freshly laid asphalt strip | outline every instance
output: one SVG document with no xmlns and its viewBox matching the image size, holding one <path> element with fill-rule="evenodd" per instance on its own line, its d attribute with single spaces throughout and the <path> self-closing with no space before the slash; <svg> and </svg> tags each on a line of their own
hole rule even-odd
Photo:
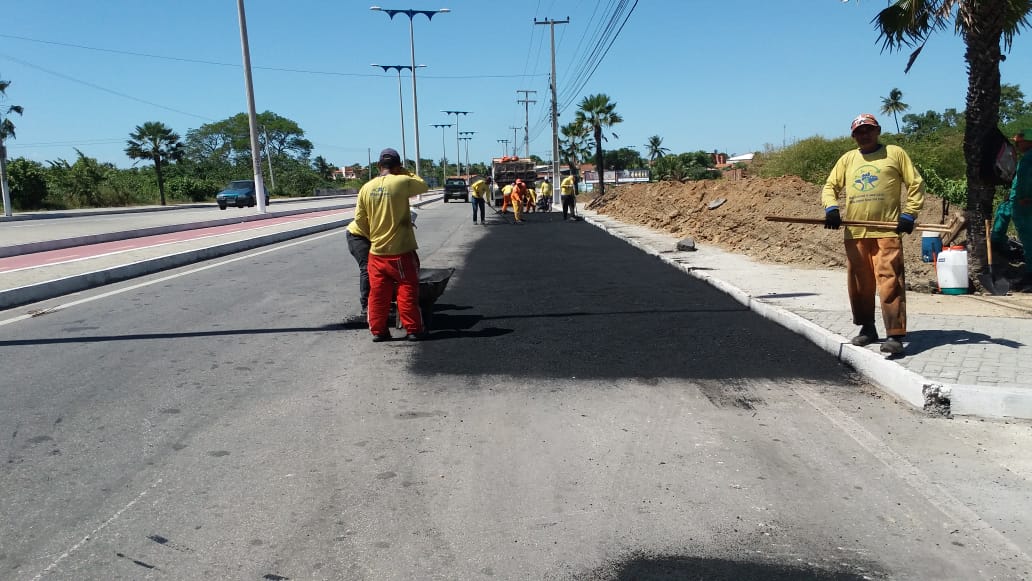
<svg viewBox="0 0 1032 581">
<path fill-rule="evenodd" d="M 430 336 L 414 354 L 413 373 L 466 375 L 493 374 L 533 378 L 563 377 L 721 380 L 799 378 L 831 382 L 854 382 L 849 369 L 802 337 L 756 315 L 726 295 L 585 222 L 563 222 L 561 212 L 525 214 L 523 226 L 492 220 L 486 233 L 469 252 L 460 277 L 451 283 L 435 304 Z"/>
</svg>

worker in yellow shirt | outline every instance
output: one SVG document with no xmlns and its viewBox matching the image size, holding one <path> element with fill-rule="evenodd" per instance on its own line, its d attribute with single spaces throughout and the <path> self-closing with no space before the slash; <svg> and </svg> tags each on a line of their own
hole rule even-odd
<svg viewBox="0 0 1032 581">
<path fill-rule="evenodd" d="M 396 150 L 388 148 L 381 152 L 379 162 L 380 174 L 365 184 L 359 191 L 353 220 L 360 232 L 367 233 L 370 243 L 367 267 L 370 285 L 368 304 L 368 323 L 374 342 L 391 340 L 388 323 L 391 300 L 396 297 L 398 314 L 407 332 L 406 340 L 417 341 L 423 338 L 426 331 L 419 306 L 419 264 L 413 218 L 408 199 L 428 191 L 426 183 L 418 176 L 405 169 Z"/>
<path fill-rule="evenodd" d="M 571 218 L 575 218 L 576 194 L 576 187 L 577 179 L 572 174 L 562 180 L 560 185 L 563 217 L 564 220 Z"/>
<path fill-rule="evenodd" d="M 538 198 L 541 202 L 542 209 L 547 210 L 551 205 L 551 200 L 553 193 L 552 186 L 547 176 L 539 187 Z"/>
<path fill-rule="evenodd" d="M 526 191 L 526 195 L 524 199 L 524 211 L 530 213 L 534 212 L 536 208 L 535 208 L 537 199 L 536 194 L 534 188 L 528 187 Z"/>
<path fill-rule="evenodd" d="M 477 216 L 479 209 L 480 223 L 486 225 L 485 211 L 486 199 L 490 191 L 490 186 L 491 178 L 487 177 L 486 179 L 482 178 L 474 182 L 471 187 L 471 202 L 473 210 L 473 223 L 475 226 L 478 222 Z"/>
<path fill-rule="evenodd" d="M 513 188 L 513 184 L 507 184 L 502 188 L 502 192 L 503 204 L 500 212 L 505 213 L 508 206 L 511 202 L 511 195 Z"/>
</svg>

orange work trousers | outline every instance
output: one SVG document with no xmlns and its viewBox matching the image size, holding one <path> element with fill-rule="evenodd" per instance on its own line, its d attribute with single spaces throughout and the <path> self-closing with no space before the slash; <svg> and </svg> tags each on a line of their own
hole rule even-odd
<svg viewBox="0 0 1032 581">
<path fill-rule="evenodd" d="M 419 307 L 419 262 L 417 254 L 413 251 L 405 254 L 397 255 L 379 255 L 369 254 L 367 266 L 370 284 L 368 307 L 368 321 L 370 330 L 374 336 L 389 334 L 388 323 L 391 301 L 396 297 L 398 312 L 401 322 L 408 334 L 419 334 L 423 332 L 423 324 Z"/>
<path fill-rule="evenodd" d="M 883 321 L 887 336 L 906 335 L 906 308 L 904 262 L 901 239 L 897 237 L 850 239 L 844 240 L 847 262 L 847 290 L 855 325 L 873 324 L 875 319 L 875 294 L 879 295 Z"/>
</svg>

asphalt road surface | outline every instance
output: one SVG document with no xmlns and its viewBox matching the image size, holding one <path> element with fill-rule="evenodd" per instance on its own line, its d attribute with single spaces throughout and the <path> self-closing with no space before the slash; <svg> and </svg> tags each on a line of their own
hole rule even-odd
<svg viewBox="0 0 1032 581">
<path fill-rule="evenodd" d="M 883 397 L 821 351 L 714 290 L 584 222 L 562 222 L 559 212 L 531 214 L 521 227 L 493 215 L 488 226 L 473 226 L 467 204 L 435 204 L 418 211 L 422 266 L 457 268 L 435 308 L 431 338 L 422 342 L 371 343 L 369 332 L 340 323 L 357 310 L 357 269 L 339 230 L 0 313 L 0 438 L 2 517 L 0 521 L 0 579 L 579 579 L 1021 579 L 1031 575 L 1030 424 L 929 418 Z"/>
</svg>

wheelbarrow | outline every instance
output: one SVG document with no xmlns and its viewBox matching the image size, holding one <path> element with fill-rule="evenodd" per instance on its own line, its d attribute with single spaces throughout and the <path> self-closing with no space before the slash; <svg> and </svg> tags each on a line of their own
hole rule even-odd
<svg viewBox="0 0 1032 581">
<path fill-rule="evenodd" d="M 434 304 L 444 292 L 451 277 L 454 272 L 454 268 L 419 268 L 419 306 L 424 326 L 424 331 L 429 331 L 432 327 L 431 323 Z M 397 313 L 396 303 L 393 303 L 391 313 L 395 321 L 395 328 L 403 329 L 400 317 Z"/>
</svg>

